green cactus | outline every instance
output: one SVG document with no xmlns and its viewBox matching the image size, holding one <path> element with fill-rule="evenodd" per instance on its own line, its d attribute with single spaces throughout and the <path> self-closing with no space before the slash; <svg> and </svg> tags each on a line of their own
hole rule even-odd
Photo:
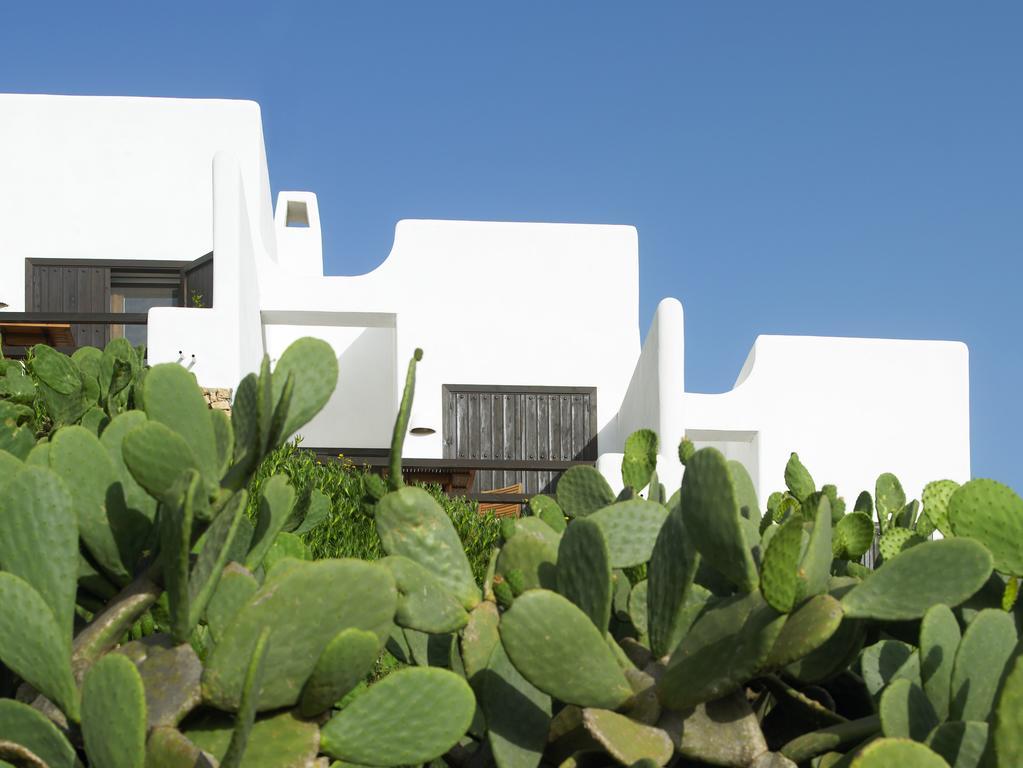
<svg viewBox="0 0 1023 768">
<path fill-rule="evenodd" d="M 797 600 L 798 582 L 798 570 L 804 539 L 804 525 L 802 519 L 794 517 L 784 523 L 770 540 L 763 557 L 763 563 L 760 575 L 760 588 L 765 600 L 776 610 L 783 613 L 788 613 L 794 608 Z"/>
<path fill-rule="evenodd" d="M 626 568 L 642 564 L 649 560 L 659 532 L 668 514 L 667 510 L 658 503 L 641 499 L 631 499 L 610 505 L 589 515 L 588 519 L 599 526 L 608 544 L 611 566 L 615 568 Z"/>
<path fill-rule="evenodd" d="M 948 503 L 948 519 L 955 536 L 968 537 L 981 542 L 992 553 L 995 570 L 1017 577 L 1023 576 L 1023 500 L 1011 489 L 993 480 L 977 479 L 968 482 L 953 493 Z"/>
<path fill-rule="evenodd" d="M 969 766 L 980 768 L 984 762 L 989 736 L 989 723 L 979 722 L 944 722 L 937 726 L 925 739 L 926 746 L 941 757 L 951 766 Z M 1013 760 L 997 763 L 997 765 L 1014 765 Z"/>
<path fill-rule="evenodd" d="M 480 679 L 474 685 L 478 688 L 479 702 L 487 725 L 487 739 L 497 765 L 502 767 L 539 765 L 547 742 L 550 725 L 552 706 L 550 697 L 528 682 L 510 661 L 501 643 L 496 642 L 485 667 L 480 673 Z"/>
<path fill-rule="evenodd" d="M 990 715 L 1004 670 L 1013 654 L 1018 641 L 1016 625 L 1012 616 L 998 609 L 986 609 L 979 612 L 964 632 L 956 654 L 950 684 L 949 719 L 964 721 L 987 721 Z"/>
<path fill-rule="evenodd" d="M 925 740 L 932 730 L 939 725 L 940 721 L 923 689 L 915 682 L 903 678 L 894 681 L 884 689 L 879 702 L 879 713 L 883 732 L 886 737 L 909 738 L 919 742 Z"/>
<path fill-rule="evenodd" d="M 903 551 L 924 542 L 924 538 L 914 533 L 911 529 L 903 527 L 891 527 L 882 534 L 879 541 L 879 550 L 884 560 L 890 560 Z"/>
<path fill-rule="evenodd" d="M 883 534 L 894 522 L 895 516 L 902 512 L 906 504 L 906 496 L 901 484 L 897 477 L 891 473 L 883 473 L 877 479 L 875 486 L 875 503 L 879 526 Z"/>
<path fill-rule="evenodd" d="M 735 486 L 725 458 L 715 449 L 705 448 L 695 453 L 688 462 L 682 484 L 681 502 L 686 529 L 703 559 L 728 578 L 744 592 L 751 592 L 756 588 L 759 578 L 753 557 L 746 545 L 741 516 L 736 498 Z"/>
<path fill-rule="evenodd" d="M 809 472 L 801 462 L 797 454 L 793 452 L 790 456 L 785 468 L 785 483 L 793 497 L 802 502 L 816 492 L 816 486 Z"/>
<path fill-rule="evenodd" d="M 448 591 L 430 571 L 406 557 L 394 555 L 383 558 L 380 562 L 390 571 L 397 588 L 397 607 L 395 619 L 397 625 L 435 634 L 445 634 L 457 631 L 466 625 L 469 615 L 454 595 Z"/>
<path fill-rule="evenodd" d="M 87 755 L 96 765 L 113 768 L 142 768 L 145 760 L 146 717 L 145 694 L 142 680 L 133 663 L 121 654 L 107 654 L 85 674 L 82 690 L 82 732 Z"/>
<path fill-rule="evenodd" d="M 432 572 L 446 589 L 456 596 L 466 610 L 470 610 L 482 599 L 470 566 L 451 520 L 435 500 L 421 488 L 407 487 L 390 493 L 378 503 L 375 518 L 377 530 L 386 553 L 393 555 L 402 555 L 420 564 Z"/>
<path fill-rule="evenodd" d="M 50 768 L 74 768 L 76 761 L 75 749 L 50 719 L 34 708 L 12 699 L 0 699 L 0 742 L 11 742 L 27 748 Z"/>
<path fill-rule="evenodd" d="M 652 552 L 648 568 L 648 625 L 651 649 L 655 656 L 660 657 L 670 654 L 678 644 L 695 619 L 695 612 L 692 607 L 694 580 L 700 561 L 700 556 L 686 532 L 680 505 L 674 505 L 671 509 L 660 530 Z"/>
<path fill-rule="evenodd" d="M 450 671 L 430 668 L 411 668 L 393 673 L 370 688 L 324 725 L 321 732 L 321 749 L 329 755 L 344 761 L 364 765 L 393 766 L 425 763 L 439 757 L 458 742 L 470 725 L 475 707 L 473 692 L 462 678 Z M 401 723 L 402 738 L 394 738 L 395 723 Z"/>
<path fill-rule="evenodd" d="M 302 768 L 311 764 L 320 750 L 320 730 L 314 723 L 298 719 L 291 710 L 256 719 L 248 735 L 244 756 L 246 765 L 288 768 Z M 235 732 L 235 723 L 224 715 L 209 713 L 196 722 L 189 724 L 184 736 L 197 747 L 212 755 L 219 761 L 224 759 Z M 191 762 L 182 762 L 172 767 L 190 768 L 196 764 L 193 757 Z"/>
<path fill-rule="evenodd" d="M 1018 647 L 1013 657 L 1006 667 L 1006 674 L 995 707 L 992 728 L 992 739 L 994 752 L 1000 765 L 1017 765 L 1023 757 L 1023 647 Z"/>
<path fill-rule="evenodd" d="M 29 583 L 11 573 L 0 571 L 0 661 L 32 686 L 59 706 L 70 720 L 79 721 L 79 694 L 72 674 L 67 640 L 52 611 L 43 598 Z"/>
<path fill-rule="evenodd" d="M 946 537 L 954 535 L 949 520 L 948 511 L 950 498 L 960 486 L 953 480 L 938 480 L 927 484 L 922 493 L 923 508 L 921 516 L 928 519 L 933 527 L 941 532 Z"/>
<path fill-rule="evenodd" d="M 216 707 L 230 711 L 237 710 L 247 667 L 260 629 L 271 626 L 267 664 L 274 673 L 263 685 L 258 701 L 258 711 L 294 705 L 324 649 L 341 630 L 352 627 L 374 632 L 383 642 L 396 609 L 397 597 L 393 579 L 384 566 L 349 560 L 323 560 L 292 569 L 262 587 L 241 609 L 229 625 L 207 661 L 202 680 L 204 698 Z M 321 589 L 322 584 L 333 584 L 330 590 Z"/>
<path fill-rule="evenodd" d="M 630 765 L 642 759 L 648 759 L 658 766 L 664 766 L 670 761 L 674 753 L 672 741 L 663 730 L 645 725 L 615 712 L 604 709 L 588 708 L 583 711 L 582 718 L 583 726 L 598 743 L 614 758 L 624 765 Z"/>
<path fill-rule="evenodd" d="M 842 622 L 843 615 L 840 602 L 826 593 L 811 598 L 788 616 L 769 654 L 763 664 L 764 668 L 775 669 L 785 667 L 806 657 L 825 644 L 835 634 Z"/>
<path fill-rule="evenodd" d="M 767 658 L 784 625 L 785 617 L 766 604 L 757 591 L 727 599 L 707 610 L 696 622 L 673 653 L 667 667 L 657 686 L 659 700 L 668 708 L 682 710 L 731 693 L 758 670 Z"/>
<path fill-rule="evenodd" d="M 932 604 L 940 603 L 956 607 L 982 587 L 991 574 L 992 564 L 991 554 L 981 545 L 967 538 L 926 542 L 907 550 L 875 572 L 864 582 L 850 591 L 842 600 L 843 608 L 847 616 L 855 618 L 871 618 L 883 620 L 903 620 L 920 618 Z"/>
<path fill-rule="evenodd" d="M 258 701 L 263 682 L 270 632 L 267 626 L 259 634 L 246 674 L 242 689 L 239 708 L 229 745 L 220 762 L 220 768 L 240 768 L 255 721 Z"/>
<path fill-rule="evenodd" d="M 908 739 L 896 738 L 882 738 L 863 748 L 850 764 L 852 768 L 890 768 L 895 765 L 904 768 L 949 768 L 946 762 L 939 756 L 920 743 Z"/>
<path fill-rule="evenodd" d="M 961 632 L 959 624 L 950 608 L 942 604 L 937 604 L 928 609 L 921 622 L 919 640 L 920 675 L 923 687 L 938 717 L 943 721 L 948 718 L 950 705 L 953 666 L 961 638 Z"/>
<path fill-rule="evenodd" d="M 565 472 L 558 481 L 556 495 L 558 504 L 566 515 L 572 518 L 586 516 L 613 503 L 616 498 L 604 477 L 594 468 L 586 466 L 574 466 Z"/>
<path fill-rule="evenodd" d="M 589 617 L 567 599 L 551 591 L 539 589 L 528 591 L 514 601 L 512 606 L 503 616 L 500 625 L 500 634 L 503 646 L 517 669 L 532 685 L 559 700 L 576 705 L 615 709 L 625 703 L 632 695 L 632 691 L 601 631 L 594 627 Z M 559 651 L 551 653 L 551 643 L 556 638 Z"/>
<path fill-rule="evenodd" d="M 874 538 L 874 528 L 872 520 L 869 514 L 861 511 L 854 511 L 842 517 L 834 527 L 833 536 L 833 554 L 835 558 L 847 560 L 858 560 L 869 550 Z"/>
<path fill-rule="evenodd" d="M 622 474 L 624 485 L 640 491 L 647 487 L 656 468 L 658 445 L 658 438 L 656 433 L 648 429 L 643 429 L 633 433 L 626 439 L 622 467 Z"/>
<path fill-rule="evenodd" d="M 557 553 L 556 578 L 557 591 L 575 604 L 588 616 L 599 630 L 604 631 L 610 622 L 612 599 L 612 568 L 607 543 L 601 527 L 590 518 L 580 518 L 571 525 L 562 536 Z"/>
</svg>

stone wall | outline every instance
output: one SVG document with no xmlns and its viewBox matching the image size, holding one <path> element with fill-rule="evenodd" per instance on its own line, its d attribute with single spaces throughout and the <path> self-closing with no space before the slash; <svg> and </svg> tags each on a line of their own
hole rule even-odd
<svg viewBox="0 0 1023 768">
<path fill-rule="evenodd" d="M 231 399 L 233 394 L 233 390 L 229 388 L 203 388 L 203 396 L 210 408 L 226 411 L 229 415 L 231 411 Z"/>
</svg>

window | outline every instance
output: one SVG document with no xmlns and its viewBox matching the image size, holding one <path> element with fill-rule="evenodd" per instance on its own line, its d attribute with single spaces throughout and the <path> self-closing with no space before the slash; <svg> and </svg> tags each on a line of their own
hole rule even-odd
<svg viewBox="0 0 1023 768">
<path fill-rule="evenodd" d="M 150 269 L 143 271 L 136 271 L 124 269 L 112 269 L 110 276 L 110 311 L 116 313 L 146 313 L 150 308 L 181 306 L 181 277 L 178 270 L 162 270 Z M 122 324 L 111 326 L 110 331 L 111 338 L 127 338 L 134 346 L 147 344 L 147 327 L 143 325 Z"/>
</svg>

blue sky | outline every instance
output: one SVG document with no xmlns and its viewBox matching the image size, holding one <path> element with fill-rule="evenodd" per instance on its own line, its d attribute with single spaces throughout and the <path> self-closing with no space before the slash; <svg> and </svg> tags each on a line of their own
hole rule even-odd
<svg viewBox="0 0 1023 768">
<path fill-rule="evenodd" d="M 641 255 L 641 324 L 644 330 L 659 298 L 680 297 L 686 309 L 687 390 L 713 392 L 729 389 L 757 333 L 958 339 L 970 345 L 973 469 L 1023 490 L 1023 328 L 1018 307 L 1023 271 L 1023 5 L 1013 2 L 815 3 L 476 2 L 133 3 L 3 3 L 0 27 L 0 91 L 245 98 L 261 102 L 273 189 L 309 189 L 319 194 L 328 273 L 355 274 L 370 270 L 387 255 L 397 219 L 436 218 L 625 223 L 639 227 Z"/>
</svg>

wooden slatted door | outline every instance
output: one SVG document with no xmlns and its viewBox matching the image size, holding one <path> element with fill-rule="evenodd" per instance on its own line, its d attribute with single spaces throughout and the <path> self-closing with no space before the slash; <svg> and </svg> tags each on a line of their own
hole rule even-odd
<svg viewBox="0 0 1023 768">
<path fill-rule="evenodd" d="M 56 264 L 34 264 L 31 269 L 28 307 L 31 312 L 110 312 L 110 268 L 106 266 L 61 265 Z M 92 345 L 103 349 L 109 339 L 109 326 L 102 324 L 73 324 L 71 330 L 76 346 Z"/>
<path fill-rule="evenodd" d="M 552 461 L 596 460 L 596 389 L 591 387 L 536 387 L 445 385 L 443 389 L 444 405 L 444 458 L 449 459 Z M 479 470 L 472 489 L 478 492 L 522 483 L 524 493 L 552 493 L 560 472 L 536 470 L 523 471 Z"/>
</svg>

